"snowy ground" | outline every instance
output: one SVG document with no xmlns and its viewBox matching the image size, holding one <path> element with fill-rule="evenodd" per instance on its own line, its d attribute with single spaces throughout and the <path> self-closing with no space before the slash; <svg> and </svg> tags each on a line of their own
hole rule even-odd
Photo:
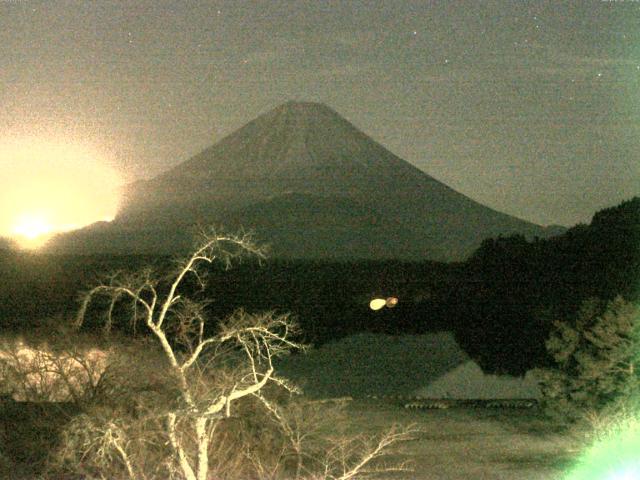
<svg viewBox="0 0 640 480">
<path fill-rule="evenodd" d="M 450 332 L 432 333 L 433 334 L 395 336 L 365 333 L 354 335 L 309 351 L 304 354 L 291 355 L 279 361 L 275 371 L 302 386 L 307 395 L 320 398 L 350 396 L 357 398 L 373 395 L 400 395 L 433 398 L 538 398 L 540 394 L 538 387 L 530 374 L 522 378 L 507 376 L 485 375 L 477 364 L 471 360 L 459 346 Z"/>
</svg>

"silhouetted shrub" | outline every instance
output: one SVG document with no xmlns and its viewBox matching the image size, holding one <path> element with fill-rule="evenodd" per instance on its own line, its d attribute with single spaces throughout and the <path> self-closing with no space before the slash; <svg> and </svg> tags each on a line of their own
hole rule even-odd
<svg viewBox="0 0 640 480">
<path fill-rule="evenodd" d="M 613 301 L 606 303 L 596 299 L 590 299 L 583 304 L 574 321 L 556 321 L 551 335 L 545 345 L 555 361 L 554 368 L 539 369 L 535 372 L 540 380 L 546 410 L 551 416 L 571 422 L 583 418 L 587 415 L 614 408 L 617 403 L 627 404 L 640 396 L 640 312 L 639 307 L 617 296 Z"/>
</svg>

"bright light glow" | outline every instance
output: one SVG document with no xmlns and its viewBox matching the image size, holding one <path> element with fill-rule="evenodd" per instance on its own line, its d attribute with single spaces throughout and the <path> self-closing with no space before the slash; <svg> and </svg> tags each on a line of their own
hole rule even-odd
<svg viewBox="0 0 640 480">
<path fill-rule="evenodd" d="M 44 245 L 49 238 L 54 233 L 54 229 L 42 216 L 34 214 L 25 214 L 17 219 L 15 226 L 11 233 L 14 239 L 17 240 L 21 248 L 28 249 L 36 249 Z"/>
<path fill-rule="evenodd" d="M 388 308 L 392 308 L 396 306 L 398 302 L 398 298 L 396 297 L 390 297 L 386 299 L 386 305 Z"/>
<path fill-rule="evenodd" d="M 115 171 L 107 166 L 104 157 L 96 150 L 67 142 L 29 138 L 23 138 L 18 140 L 0 142 L 0 236 L 13 238 L 22 248 L 36 248 L 42 246 L 53 234 L 85 226 L 104 219 L 113 219 L 117 212 L 119 201 L 119 190 L 122 180 Z"/>
<path fill-rule="evenodd" d="M 381 309 L 384 307 L 392 308 L 396 306 L 398 302 L 398 297 L 389 297 L 385 299 L 381 298 L 375 298 L 370 301 L 369 305 L 370 309 L 376 311 Z"/>
<path fill-rule="evenodd" d="M 624 467 L 619 471 L 613 473 L 607 480 L 636 480 L 640 479 L 640 462 L 639 464 Z"/>
<path fill-rule="evenodd" d="M 36 216 L 25 215 L 19 219 L 13 231 L 16 235 L 23 236 L 30 240 L 33 240 L 42 235 L 48 234 L 52 231 L 52 227 L 45 221 L 41 218 L 35 217 Z"/>
<path fill-rule="evenodd" d="M 618 425 L 610 431 L 602 434 L 597 442 L 585 452 L 574 469 L 566 476 L 564 480 L 623 480 L 640 479 L 640 420 L 636 418 L 630 418 Z"/>
<path fill-rule="evenodd" d="M 381 298 L 376 298 L 372 300 L 371 300 L 369 305 L 370 309 L 375 311 L 380 309 L 384 307 L 386 304 L 386 300 Z"/>
</svg>

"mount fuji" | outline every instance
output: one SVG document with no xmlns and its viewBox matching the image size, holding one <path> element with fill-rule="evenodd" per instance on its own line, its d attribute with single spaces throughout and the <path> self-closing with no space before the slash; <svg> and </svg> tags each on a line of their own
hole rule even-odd
<svg viewBox="0 0 640 480">
<path fill-rule="evenodd" d="M 126 187 L 123 205 L 114 221 L 97 223 L 83 229 L 56 236 L 46 250 L 57 253 L 178 253 L 190 247 L 192 240 L 191 229 L 197 225 L 216 225 L 230 232 L 242 228 L 255 231 L 258 240 L 271 245 L 271 256 L 288 258 L 437 260 L 442 261 L 464 260 L 487 237 L 515 234 L 543 238 L 562 232 L 557 227 L 542 227 L 489 208 L 456 191 L 400 158 L 366 135 L 329 107 L 319 103 L 288 102 L 260 116 L 190 159 L 151 179 L 132 183 Z"/>
</svg>

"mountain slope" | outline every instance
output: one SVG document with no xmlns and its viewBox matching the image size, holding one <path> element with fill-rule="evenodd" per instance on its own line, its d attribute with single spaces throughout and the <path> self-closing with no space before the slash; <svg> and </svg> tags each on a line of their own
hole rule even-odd
<svg viewBox="0 0 640 480">
<path fill-rule="evenodd" d="M 201 153 L 155 178 L 130 185 L 121 212 L 112 224 L 61 236 L 50 246 L 53 251 L 171 252 L 189 245 L 185 233 L 189 226 L 211 224 L 255 229 L 260 239 L 272 243 L 274 256 L 352 258 L 426 258 L 438 260 L 459 260 L 470 254 L 485 237 L 515 233 L 545 237 L 549 232 L 543 228 L 488 208 L 453 190 L 390 152 L 367 136 L 331 109 L 321 104 L 288 102 L 262 115 Z"/>
</svg>

